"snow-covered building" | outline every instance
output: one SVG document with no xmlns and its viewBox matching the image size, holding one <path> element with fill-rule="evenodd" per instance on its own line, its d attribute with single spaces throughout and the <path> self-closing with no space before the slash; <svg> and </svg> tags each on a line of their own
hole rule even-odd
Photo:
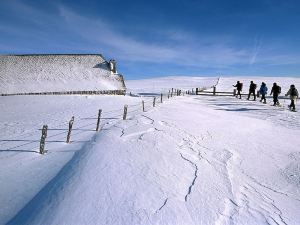
<svg viewBox="0 0 300 225">
<path fill-rule="evenodd" d="M 116 72 L 116 68 L 115 61 L 111 62 L 107 62 L 101 54 L 36 54 L 32 55 L 0 55 L 0 95 L 13 94 L 77 94 L 87 93 L 96 94 L 124 94 L 126 90 L 124 80 L 122 75 Z"/>
</svg>

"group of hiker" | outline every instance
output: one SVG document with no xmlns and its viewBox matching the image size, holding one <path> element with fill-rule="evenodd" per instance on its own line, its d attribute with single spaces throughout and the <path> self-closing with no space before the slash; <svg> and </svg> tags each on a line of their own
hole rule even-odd
<svg viewBox="0 0 300 225">
<path fill-rule="evenodd" d="M 291 104 L 288 106 L 290 110 L 295 111 L 295 101 L 299 96 L 297 89 L 296 89 L 294 84 L 292 84 L 289 89 L 285 96 L 290 96 Z M 281 92 L 281 87 L 275 83 L 274 82 L 270 93 L 273 97 L 274 106 L 279 105 L 279 103 L 278 96 L 279 96 Z M 268 90 L 267 86 L 265 82 L 262 82 L 258 92 L 261 96 L 260 102 L 262 102 L 266 104 L 266 96 L 268 92 Z M 256 92 L 257 86 L 252 80 L 250 83 L 248 96 L 247 100 L 250 100 L 251 95 L 253 95 L 254 99 L 253 99 L 255 102 L 256 98 Z M 238 82 L 232 86 L 236 87 L 237 92 L 235 97 L 239 97 L 241 100 L 241 94 L 243 86 L 244 85 L 240 81 L 236 81 Z"/>
</svg>

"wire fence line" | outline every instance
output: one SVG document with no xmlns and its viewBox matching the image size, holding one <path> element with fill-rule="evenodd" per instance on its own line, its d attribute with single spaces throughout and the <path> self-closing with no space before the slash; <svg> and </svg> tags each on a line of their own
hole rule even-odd
<svg viewBox="0 0 300 225">
<path fill-rule="evenodd" d="M 22 151 L 44 154 L 48 146 L 52 143 L 65 143 L 66 142 L 67 133 L 71 144 L 79 141 L 74 138 L 85 132 L 96 132 L 97 119 L 100 121 L 100 129 L 108 129 L 123 120 L 125 111 L 123 108 L 109 111 L 103 111 L 99 119 L 97 113 L 99 109 L 95 109 L 95 114 L 78 116 L 74 118 L 72 114 L 69 119 L 73 118 L 74 126 L 70 126 L 71 120 L 62 122 L 58 119 L 51 119 L 51 123 L 55 124 L 51 126 L 44 125 L 43 128 L 39 127 L 35 127 L 33 131 L 27 132 L 11 137 L 8 139 L 0 140 L 0 145 L 1 147 L 0 152 L 11 151 L 18 153 L 18 148 L 26 146 L 31 146 L 31 149 L 21 150 Z M 167 100 L 169 100 L 175 96 L 185 95 L 183 91 L 178 89 L 170 89 L 168 93 L 163 93 L 152 96 L 139 96 L 135 95 L 131 97 L 135 97 L 140 98 L 140 103 L 126 105 L 127 120 L 143 112 L 148 111 Z M 42 138 L 37 138 L 42 130 Z M 40 148 L 37 146 L 40 141 Z M 46 118 L 51 118 L 51 115 Z M 70 131 L 71 128 L 72 134 Z"/>
</svg>

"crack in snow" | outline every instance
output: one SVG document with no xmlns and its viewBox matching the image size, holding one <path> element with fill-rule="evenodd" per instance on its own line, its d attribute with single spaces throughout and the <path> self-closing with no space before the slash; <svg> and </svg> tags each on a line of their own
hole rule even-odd
<svg viewBox="0 0 300 225">
<path fill-rule="evenodd" d="M 163 209 L 166 205 L 168 201 L 168 198 L 166 198 L 163 204 L 161 205 L 163 206 L 159 206 L 161 207 L 157 210 L 156 211 L 155 213 L 158 213 L 161 209 L 162 211 L 162 207 Z"/>
<path fill-rule="evenodd" d="M 116 125 L 113 126 L 121 130 L 121 134 L 120 137 L 122 137 L 125 133 L 125 129 Z"/>
<path fill-rule="evenodd" d="M 191 193 L 192 192 L 192 188 L 195 184 L 195 182 L 197 178 L 198 171 L 198 167 L 195 163 L 188 159 L 183 156 L 181 152 L 180 154 L 181 158 L 188 162 L 195 168 L 194 177 L 191 184 L 188 189 L 188 193 L 185 196 L 185 200 L 187 203 L 188 197 Z"/>
<path fill-rule="evenodd" d="M 244 170 L 241 170 L 242 173 L 251 180 L 258 185 L 267 189 L 277 194 L 283 195 L 293 199 L 300 202 L 300 199 L 297 198 L 293 196 L 293 197 L 288 194 L 274 189 L 262 183 L 261 183 L 258 181 L 253 177 L 247 174 L 246 174 Z"/>
<path fill-rule="evenodd" d="M 155 120 L 147 116 L 143 115 L 141 115 L 141 116 L 146 118 L 151 121 L 150 124 L 154 124 L 155 121 L 153 121 Z"/>
<path fill-rule="evenodd" d="M 258 194 L 266 204 L 274 208 L 274 212 L 279 218 L 281 222 L 282 223 L 286 225 L 287 225 L 283 218 L 283 214 L 281 210 L 276 206 L 274 200 L 272 198 L 265 194 L 260 192 L 254 187 L 252 185 L 248 184 L 249 187 L 252 188 L 253 191 Z M 274 219 L 277 224 L 279 223 L 270 215 L 271 211 L 266 209 L 265 209 L 269 214 L 269 218 L 272 218 L 273 221 Z M 249 188 L 248 190 L 250 190 Z M 267 201 L 268 200 L 270 201 Z"/>
</svg>

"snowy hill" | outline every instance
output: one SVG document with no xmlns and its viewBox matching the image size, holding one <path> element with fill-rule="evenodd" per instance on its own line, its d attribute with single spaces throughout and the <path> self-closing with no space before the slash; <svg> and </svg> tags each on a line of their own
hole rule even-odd
<svg viewBox="0 0 300 225">
<path fill-rule="evenodd" d="M 139 93 L 166 93 L 171 88 L 209 87 L 217 82 L 217 78 L 193 78 L 171 77 L 172 78 L 149 79 L 142 81 L 129 81 L 127 85 L 136 97 L 124 96 L 18 96 L 1 97 L 0 128 L 0 224 L 69 224 L 142 225 L 159 224 L 166 225 L 217 224 L 256 224 L 300 224 L 300 153 L 299 149 L 300 121 L 300 112 L 290 112 L 287 108 L 288 101 L 282 102 L 282 107 L 275 107 L 255 101 L 248 101 L 243 98 L 187 95 L 168 98 L 165 94 L 162 103 L 158 100 L 156 106 L 152 107 L 153 97 L 140 97 Z M 42 124 L 48 124 L 49 128 L 46 143 L 47 152 L 44 156 L 38 153 Z M 220 78 L 217 89 L 230 90 L 238 78 Z M 65 143 L 70 116 L 76 116 L 70 144 Z M 278 83 L 287 88 L 292 83 L 299 84 L 300 78 L 280 79 Z M 98 109 L 102 109 L 101 132 L 95 132 Z M 124 104 L 128 105 L 127 120 L 122 120 Z M 270 86 L 275 79 L 266 77 L 262 78 Z M 142 111 L 141 100 L 145 100 L 145 112 Z M 239 78 L 246 85 L 248 77 Z"/>
<path fill-rule="evenodd" d="M 198 87 L 207 88 L 209 88 L 217 84 L 219 78 L 215 77 L 199 77 L 177 76 L 169 76 L 167 77 L 161 77 L 153 79 L 134 80 L 130 80 L 126 82 L 127 84 L 127 92 L 137 93 L 141 93 L 145 92 L 150 93 L 164 93 L 169 92 L 170 88 L 186 90 L 190 90 L 194 89 Z"/>
<path fill-rule="evenodd" d="M 112 90 L 124 90 L 125 88 L 123 78 L 122 76 L 115 74 L 111 74 L 108 64 L 101 55 L 0 55 L 0 94 L 25 93 L 53 92 L 74 91 L 89 91 Z"/>
</svg>

